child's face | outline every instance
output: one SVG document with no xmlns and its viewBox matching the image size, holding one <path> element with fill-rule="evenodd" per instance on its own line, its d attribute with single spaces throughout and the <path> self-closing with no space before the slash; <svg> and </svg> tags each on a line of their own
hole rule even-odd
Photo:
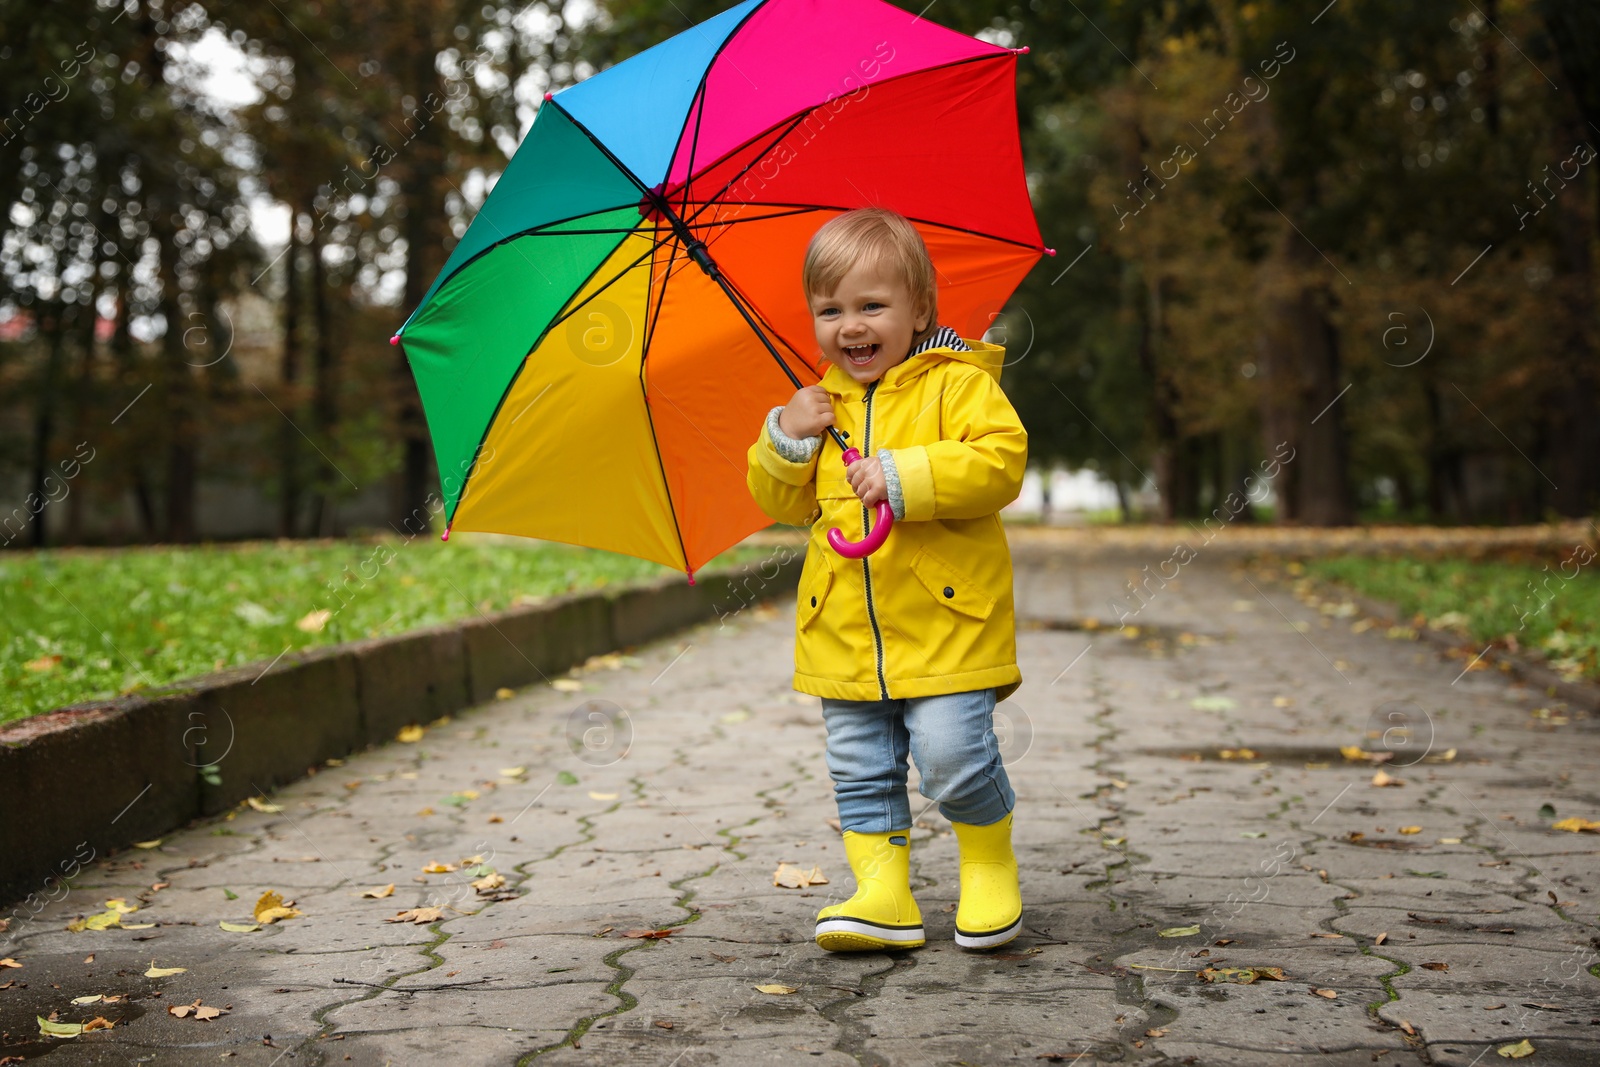
<svg viewBox="0 0 1600 1067">
<path fill-rule="evenodd" d="M 859 383 L 869 383 L 907 358 L 913 336 L 928 325 L 926 313 L 914 307 L 913 297 L 903 280 L 877 264 L 857 263 L 841 280 L 836 291 L 828 295 L 812 294 L 809 298 L 816 339 L 824 358 L 835 363 Z"/>
</svg>

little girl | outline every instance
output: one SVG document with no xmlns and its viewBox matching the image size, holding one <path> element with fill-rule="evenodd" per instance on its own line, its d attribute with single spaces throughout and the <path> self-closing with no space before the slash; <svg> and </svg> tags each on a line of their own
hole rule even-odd
<svg viewBox="0 0 1600 1067">
<path fill-rule="evenodd" d="M 998 383 L 1005 349 L 938 326 L 934 267 L 918 231 L 901 215 L 876 208 L 845 212 L 820 227 L 807 248 L 802 279 L 826 369 L 819 384 L 798 390 L 786 406 L 772 409 L 748 458 L 748 486 L 763 511 L 779 522 L 812 527 L 797 603 L 795 689 L 821 697 L 844 846 L 857 886 L 852 898 L 819 911 L 815 937 L 823 948 L 838 951 L 912 948 L 925 944 L 921 914 L 910 890 L 907 756 L 915 757 L 923 793 L 952 822 L 960 847 L 960 895 L 954 939 L 965 948 L 989 948 L 1011 941 L 1021 929 L 1021 901 L 1011 835 L 1014 798 L 993 731 L 993 707 L 1021 684 L 1015 653 L 1011 560 L 998 512 L 1019 494 L 1026 462 L 1027 434 Z M 860 561 L 840 557 L 825 540 L 831 526 L 853 539 L 867 534 L 878 502 L 889 502 L 895 521 L 883 546 Z M 845 469 L 821 435 L 834 425 L 864 457 Z"/>
</svg>

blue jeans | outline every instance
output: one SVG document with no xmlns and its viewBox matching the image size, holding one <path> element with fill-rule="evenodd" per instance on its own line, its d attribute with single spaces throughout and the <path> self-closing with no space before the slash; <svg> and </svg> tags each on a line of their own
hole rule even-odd
<svg viewBox="0 0 1600 1067">
<path fill-rule="evenodd" d="M 990 826 L 1014 808 L 1015 796 L 1003 766 L 993 726 L 994 688 L 975 691 L 882 701 L 821 700 L 827 732 L 826 760 L 835 786 L 841 829 L 867 834 L 909 829 L 912 819 L 907 797 L 908 755 L 914 757 L 921 779 L 919 791 L 924 798 L 939 802 L 940 813 L 953 822 Z"/>
</svg>

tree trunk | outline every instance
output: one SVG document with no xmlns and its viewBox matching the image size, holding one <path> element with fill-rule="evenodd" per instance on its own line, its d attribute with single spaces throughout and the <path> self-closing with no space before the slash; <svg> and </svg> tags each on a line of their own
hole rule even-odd
<svg viewBox="0 0 1600 1067">
<path fill-rule="evenodd" d="M 32 487 L 27 503 L 33 515 L 31 544 L 37 548 L 46 545 L 52 487 L 60 482 L 59 474 L 51 479 L 50 456 L 64 351 L 63 305 L 57 300 L 42 304 L 38 320 L 39 332 L 48 349 L 35 416 Z"/>
<path fill-rule="evenodd" d="M 403 307 L 408 314 L 416 309 L 442 261 L 439 184 L 444 171 L 444 150 L 440 116 L 424 116 L 423 124 L 408 149 L 411 160 L 403 187 L 407 257 Z M 402 448 L 401 467 L 391 498 L 391 525 L 400 530 L 416 513 L 426 513 L 431 471 L 431 452 L 420 397 L 402 346 L 397 346 L 393 380 L 397 425 Z M 411 93 L 421 102 L 438 86 L 432 28 L 428 5 L 417 5 L 416 39 L 411 45 Z"/>
<path fill-rule="evenodd" d="M 1198 511 L 1199 473 L 1194 441 L 1183 436 L 1176 415 L 1176 398 L 1170 376 L 1165 373 L 1160 352 L 1164 335 L 1164 279 L 1158 276 L 1146 280 L 1146 309 L 1141 319 L 1139 362 L 1151 384 L 1151 416 L 1156 438 L 1154 459 L 1155 475 L 1160 501 L 1160 518 L 1164 523 L 1194 516 Z"/>
<path fill-rule="evenodd" d="M 334 452 L 333 438 L 337 427 L 339 381 L 329 303 L 326 290 L 327 280 L 322 256 L 323 248 L 320 233 L 314 226 L 310 243 L 312 308 L 316 337 L 314 353 L 316 376 L 313 398 L 313 419 L 320 446 L 330 457 Z M 311 527 L 313 535 L 326 537 L 337 535 L 334 496 L 335 484 L 343 477 L 332 467 L 331 457 L 318 480 Z"/>
<path fill-rule="evenodd" d="M 118 372 L 129 404 L 136 403 L 150 383 L 140 375 L 131 330 L 131 312 L 128 273 L 118 275 L 116 321 L 111 342 L 111 349 L 116 360 Z M 137 431 L 130 431 L 135 446 L 125 450 L 132 484 L 132 490 L 144 541 L 153 541 L 156 536 L 157 522 L 154 498 L 145 469 L 142 448 L 137 447 Z M 113 419 L 114 423 L 128 417 L 137 426 L 138 417 L 130 413 L 130 408 L 125 408 Z"/>
<path fill-rule="evenodd" d="M 1265 450 L 1272 455 L 1285 443 L 1294 450 L 1275 487 L 1284 520 L 1320 525 L 1346 525 L 1355 521 L 1347 474 L 1347 448 L 1342 413 L 1338 338 L 1325 306 L 1327 291 L 1314 272 L 1327 269 L 1316 250 L 1292 227 L 1281 230 L 1273 254 L 1263 264 L 1264 315 L 1258 342 L 1262 371 L 1262 413 Z M 1309 213 L 1302 203 L 1299 216 Z"/>
<path fill-rule="evenodd" d="M 292 212 L 285 261 L 286 281 L 285 285 L 281 377 L 283 388 L 282 398 L 290 418 L 295 408 L 300 361 L 299 314 L 300 307 L 299 262 L 300 248 L 298 234 L 300 215 L 297 207 Z M 289 418 L 282 418 L 279 427 L 280 459 L 280 499 L 279 536 L 289 538 L 296 536 L 300 489 L 299 472 L 299 435 Z"/>
</svg>

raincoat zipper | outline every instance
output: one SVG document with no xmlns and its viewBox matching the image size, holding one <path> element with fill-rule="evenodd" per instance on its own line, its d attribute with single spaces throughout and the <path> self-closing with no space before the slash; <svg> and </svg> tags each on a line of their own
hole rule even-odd
<svg viewBox="0 0 1600 1067">
<path fill-rule="evenodd" d="M 889 700 L 884 670 L 884 656 L 883 643 L 874 605 L 869 557 L 862 557 L 866 606 L 874 637 L 876 660 L 876 670 L 881 700 Z M 875 381 L 868 385 L 865 395 L 864 437 L 862 454 L 864 458 L 873 456 L 871 439 L 872 425 L 871 421 L 873 396 L 879 382 Z M 871 518 L 869 510 L 863 503 L 862 508 L 863 535 L 871 532 Z"/>
</svg>

